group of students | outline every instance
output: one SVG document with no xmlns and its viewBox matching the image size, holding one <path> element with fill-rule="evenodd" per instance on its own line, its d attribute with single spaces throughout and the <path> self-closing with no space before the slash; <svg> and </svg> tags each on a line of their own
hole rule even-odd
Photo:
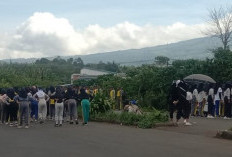
<svg viewBox="0 0 232 157">
<path fill-rule="evenodd" d="M 228 83 L 222 84 L 222 85 L 218 83 L 214 84 L 205 84 L 201 83 L 193 85 L 191 85 L 182 80 L 177 80 L 179 81 L 174 81 L 170 89 L 169 97 L 168 98 L 169 104 L 170 118 L 173 122 L 173 115 L 176 110 L 177 112 L 176 116 L 177 124 L 182 116 L 184 119 L 184 125 L 192 125 L 189 121 L 189 116 L 198 116 L 210 118 L 218 117 L 222 117 L 225 119 L 230 119 L 232 111 L 232 85 Z"/>
<path fill-rule="evenodd" d="M 0 123 L 5 124 L 11 126 L 16 126 L 21 129 L 24 123 L 25 127 L 29 129 L 30 119 L 36 121 L 38 120 L 42 125 L 49 116 L 51 120 L 55 120 L 55 127 L 62 126 L 63 121 L 64 117 L 69 115 L 70 124 L 78 124 L 78 120 L 77 109 L 78 104 L 81 104 L 82 108 L 83 118 L 83 125 L 87 125 L 89 117 L 90 105 L 90 101 L 93 97 L 87 93 L 85 88 L 75 88 L 71 86 L 67 88 L 61 87 L 55 87 L 51 86 L 48 90 L 44 90 L 35 86 L 31 87 L 17 89 L 13 88 L 5 89 L 1 89 L 0 96 Z"/>
<path fill-rule="evenodd" d="M 191 115 L 194 116 L 198 116 L 210 118 L 218 117 L 222 117 L 225 119 L 229 119 L 231 118 L 232 104 L 232 100 L 231 102 L 232 96 L 232 88 L 231 84 L 227 83 L 223 84 L 215 83 L 217 84 L 209 84 L 208 88 L 206 84 L 201 83 L 197 86 L 196 84 L 192 89 L 192 94 L 191 111 Z"/>
<path fill-rule="evenodd" d="M 128 104 L 126 101 L 127 101 L 126 98 L 126 92 L 122 89 L 124 88 L 118 88 L 116 91 L 114 88 L 110 88 L 109 96 L 111 101 L 112 101 L 113 105 L 112 107 L 115 111 L 115 109 L 122 110 L 123 110 L 124 106 Z"/>
</svg>

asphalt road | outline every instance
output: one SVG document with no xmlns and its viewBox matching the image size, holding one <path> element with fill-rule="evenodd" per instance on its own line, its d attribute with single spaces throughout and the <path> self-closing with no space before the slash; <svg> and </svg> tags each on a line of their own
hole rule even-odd
<svg viewBox="0 0 232 157">
<path fill-rule="evenodd" d="M 149 157 L 151 156 L 168 157 L 217 157 L 221 156 L 226 157 L 232 157 L 232 141 L 228 140 L 218 139 L 214 137 L 218 129 L 224 129 L 232 127 L 232 120 L 212 119 L 194 118 L 190 120 L 195 123 L 193 126 L 165 127 L 153 129 L 142 129 L 131 127 L 102 123 L 90 122 L 88 126 L 63 124 L 63 127 L 55 128 L 52 122 L 48 122 L 44 124 L 35 124 L 28 129 L 19 129 L 3 125 L 0 125 L 0 157 L 51 157 L 87 157 L 91 156 L 96 157 L 140 157 L 144 156 Z"/>
</svg>

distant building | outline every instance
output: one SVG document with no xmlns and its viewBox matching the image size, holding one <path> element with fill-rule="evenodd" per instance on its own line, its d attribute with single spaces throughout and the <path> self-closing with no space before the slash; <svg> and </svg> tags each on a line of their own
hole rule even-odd
<svg viewBox="0 0 232 157">
<path fill-rule="evenodd" d="M 80 78 L 80 74 L 72 74 L 71 77 L 71 84 L 74 84 L 72 83 Z"/>
<path fill-rule="evenodd" d="M 125 79 L 127 77 L 126 74 L 127 73 L 118 73 L 113 76 L 115 76 L 120 77 Z"/>
<path fill-rule="evenodd" d="M 89 68 L 85 68 L 81 69 L 80 75 L 83 76 L 83 75 L 98 76 L 103 75 L 112 74 L 112 72 L 100 70 L 88 69 Z"/>
<path fill-rule="evenodd" d="M 82 68 L 84 69 L 81 69 L 80 74 L 72 74 L 71 77 L 71 83 L 72 85 L 74 81 L 77 80 L 82 79 L 87 80 L 96 79 L 98 76 L 110 74 L 114 74 L 114 72 L 111 72 L 102 70 L 98 70 L 86 68 Z"/>
</svg>

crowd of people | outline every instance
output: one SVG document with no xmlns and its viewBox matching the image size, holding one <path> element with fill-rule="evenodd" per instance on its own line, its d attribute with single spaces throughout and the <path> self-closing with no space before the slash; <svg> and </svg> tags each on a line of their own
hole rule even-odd
<svg viewBox="0 0 232 157">
<path fill-rule="evenodd" d="M 222 84 L 217 83 L 215 84 L 202 83 L 194 84 L 189 84 L 182 80 L 178 80 L 173 82 L 170 92 L 169 97 L 169 104 L 170 118 L 173 122 L 173 115 L 175 111 L 177 112 L 176 117 L 177 124 L 182 116 L 183 117 L 185 125 L 190 125 L 192 124 L 188 121 L 190 116 L 197 116 L 210 118 L 221 117 L 225 119 L 230 119 L 232 110 L 232 85 L 228 83 Z"/>
<path fill-rule="evenodd" d="M 40 124 L 44 123 L 47 118 L 54 121 L 56 127 L 61 126 L 65 117 L 69 122 L 71 124 L 78 124 L 77 106 L 80 105 L 82 109 L 83 125 L 87 125 L 89 117 L 90 107 L 90 102 L 99 90 L 98 88 L 92 89 L 82 87 L 70 86 L 66 87 L 58 86 L 56 88 L 52 86 L 48 88 L 44 89 L 33 86 L 33 87 L 0 89 L 0 123 L 21 128 L 24 126 L 29 129 L 30 122 L 39 122 Z M 206 84 L 202 83 L 194 84 L 189 84 L 182 80 L 173 81 L 168 99 L 169 103 L 170 118 L 172 122 L 175 111 L 176 113 L 176 122 L 179 123 L 179 121 L 183 116 L 185 125 L 192 125 L 189 121 L 189 116 L 198 116 L 210 118 L 218 117 L 222 117 L 225 119 L 230 119 L 232 110 L 232 85 L 227 83 L 225 84 Z M 126 98 L 126 93 L 120 88 L 115 91 L 113 87 L 109 91 L 109 96 L 113 103 L 112 108 L 140 114 L 142 113 L 134 101 L 128 101 Z"/>
<path fill-rule="evenodd" d="M 88 90 L 83 87 L 63 87 L 59 86 L 55 88 L 52 86 L 46 89 L 38 88 L 35 86 L 30 87 L 22 88 L 16 88 L 0 89 L 0 123 L 5 124 L 11 126 L 16 126 L 19 128 L 26 127 L 24 128 L 29 128 L 31 121 L 38 122 L 42 125 L 46 119 L 55 120 L 55 127 L 61 127 L 65 117 L 67 118 L 70 124 L 78 124 L 77 107 L 79 103 L 82 107 L 83 119 L 83 125 L 87 125 L 89 117 L 90 101 L 94 96 L 88 92 Z"/>
</svg>

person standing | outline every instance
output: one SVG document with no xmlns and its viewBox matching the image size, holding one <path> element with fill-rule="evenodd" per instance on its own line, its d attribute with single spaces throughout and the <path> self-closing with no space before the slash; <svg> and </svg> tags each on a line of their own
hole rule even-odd
<svg viewBox="0 0 232 157">
<path fill-rule="evenodd" d="M 48 95 L 44 93 L 42 89 L 39 89 L 38 91 L 33 97 L 37 99 L 38 103 L 38 114 L 40 122 L 40 124 L 44 123 L 45 119 L 46 121 L 47 111 L 47 101 L 49 100 L 49 96 Z"/>
<path fill-rule="evenodd" d="M 55 87 L 51 86 L 48 92 L 48 96 L 50 97 L 49 104 L 49 112 L 50 120 L 53 120 L 55 116 L 55 98 L 54 100 L 55 92 Z"/>
<path fill-rule="evenodd" d="M 70 86 L 67 90 L 66 94 L 66 98 L 68 102 L 69 113 L 70 117 L 70 124 L 74 124 L 74 120 L 76 124 L 78 124 L 78 120 L 77 107 L 77 101 L 76 101 L 78 98 L 77 94 L 76 94 L 74 89 L 71 87 Z"/>
<path fill-rule="evenodd" d="M 56 90 L 56 92 L 54 96 L 55 100 L 55 127 L 62 126 L 63 117 L 64 103 L 64 94 L 61 89 L 62 88 L 57 87 Z"/>
<path fill-rule="evenodd" d="M 30 98 L 31 106 L 30 104 L 31 111 L 30 116 L 32 120 L 37 121 L 38 119 L 38 100 L 34 97 L 33 97 L 36 93 L 38 91 L 36 86 L 32 86 L 32 87 L 31 89 L 29 94 L 28 92 L 29 97 L 32 97 Z"/>
<path fill-rule="evenodd" d="M 219 111 L 220 106 L 221 102 L 222 104 L 222 97 L 223 99 L 222 94 L 222 87 L 221 89 L 220 85 L 217 84 L 216 87 L 215 93 L 216 91 L 215 98 L 215 108 L 216 116 L 219 117 L 219 116 L 220 111 L 219 113 L 220 109 Z"/>
<path fill-rule="evenodd" d="M 188 87 L 186 87 L 187 91 L 186 96 L 186 100 L 183 105 L 183 110 L 184 120 L 184 124 L 189 126 L 192 125 L 189 121 L 190 114 L 191 112 L 191 108 L 192 94 L 188 89 Z"/>
<path fill-rule="evenodd" d="M 110 93 L 110 101 L 111 99 L 113 106 L 114 111 L 115 109 L 115 92 L 114 88 L 111 88 Z"/>
<path fill-rule="evenodd" d="M 80 90 L 80 95 L 79 93 L 78 97 L 81 102 L 82 109 L 83 119 L 83 125 L 87 125 L 89 119 L 90 105 L 90 100 L 91 96 L 87 94 L 83 88 Z"/>
<path fill-rule="evenodd" d="M 187 88 L 188 88 L 185 82 L 181 80 L 177 80 L 179 81 L 176 81 L 177 94 L 175 100 L 174 99 L 173 104 L 175 104 L 177 109 L 177 123 L 178 125 L 179 121 L 181 118 L 183 116 L 185 120 L 189 118 L 188 117 L 190 113 L 191 109 L 189 110 L 189 114 L 187 108 L 188 110 L 191 106 L 188 102 L 186 98 L 187 98 Z M 188 123 L 186 124 L 187 121 L 185 121 L 185 125 L 192 125 Z"/>
<path fill-rule="evenodd" d="M 3 88 L 1 91 L 0 101 L 1 105 L 1 115 L 0 119 L 1 117 L 1 122 L 2 124 L 6 123 L 6 118 L 7 108 L 9 104 L 7 101 L 8 100 L 8 96 L 7 96 L 5 91 Z"/>
<path fill-rule="evenodd" d="M 177 91 L 176 82 L 173 82 L 170 89 L 168 98 L 169 108 L 169 114 L 171 122 L 174 122 L 173 117 L 173 115 L 176 109 L 176 105 L 178 104 L 174 104 L 174 101 L 178 99 Z"/>
<path fill-rule="evenodd" d="M 198 102 L 197 99 L 198 101 L 198 94 L 197 85 L 194 85 L 192 93 L 193 99 L 192 97 L 191 106 L 191 114 L 192 116 L 196 116 L 196 110 Z"/>
<path fill-rule="evenodd" d="M 24 119 L 25 123 L 25 128 L 29 128 L 29 106 L 30 102 L 29 99 L 28 94 L 24 88 L 22 88 L 19 92 L 19 93 L 20 94 L 15 97 L 15 101 L 19 104 L 19 123 L 18 128 L 22 128 L 23 122 Z"/>
<path fill-rule="evenodd" d="M 8 126 L 17 126 L 17 118 L 18 108 L 18 104 L 15 102 L 14 97 L 16 96 L 15 92 L 13 88 L 9 88 L 7 91 L 8 100 L 7 100 L 9 104 L 8 106 L 7 104 L 7 111 L 6 120 L 7 122 L 10 117 L 10 125 Z"/>
<path fill-rule="evenodd" d="M 117 100 L 117 109 L 119 109 L 120 111 L 122 104 L 122 88 L 119 88 L 117 92 L 117 96 L 116 94 L 117 98 L 116 97 Z"/>
<path fill-rule="evenodd" d="M 202 116 L 204 116 L 203 112 L 205 101 L 205 95 L 206 95 L 204 90 L 203 87 L 204 87 L 203 83 L 200 83 L 198 91 L 199 91 L 198 98 L 198 116 L 204 117 Z"/>
<path fill-rule="evenodd" d="M 226 84 L 226 90 L 224 92 L 224 97 L 225 111 L 225 115 L 224 119 L 230 119 L 231 117 L 231 110 L 230 95 L 231 95 L 230 91 L 231 93 L 230 89 L 230 85 L 228 84 Z"/>
<path fill-rule="evenodd" d="M 215 116 L 214 112 L 215 108 L 214 110 L 215 106 L 214 108 L 214 92 L 213 85 L 211 84 L 209 85 L 208 98 L 207 97 L 208 105 L 208 114 L 207 118 L 214 118 L 214 114 Z"/>
</svg>

